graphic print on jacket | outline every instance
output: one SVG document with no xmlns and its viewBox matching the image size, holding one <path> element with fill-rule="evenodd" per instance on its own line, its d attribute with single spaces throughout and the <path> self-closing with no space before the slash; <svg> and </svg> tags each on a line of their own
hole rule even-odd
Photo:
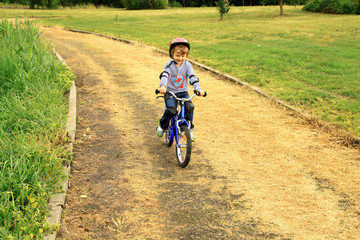
<svg viewBox="0 0 360 240">
<path fill-rule="evenodd" d="M 173 86 L 176 89 L 185 87 L 184 86 L 184 81 L 185 79 L 184 74 L 180 74 L 178 75 L 172 75 L 170 78 L 170 82 Z"/>
</svg>

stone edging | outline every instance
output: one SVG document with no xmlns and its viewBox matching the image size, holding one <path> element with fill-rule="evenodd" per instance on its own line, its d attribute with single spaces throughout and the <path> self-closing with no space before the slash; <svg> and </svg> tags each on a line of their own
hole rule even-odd
<svg viewBox="0 0 360 240">
<path fill-rule="evenodd" d="M 65 204 L 66 192 L 69 185 L 70 165 L 68 166 L 64 166 L 63 170 L 63 174 L 67 176 L 65 180 L 63 181 L 62 186 L 62 192 L 51 196 L 49 203 L 50 215 L 47 219 L 47 222 L 52 225 L 56 225 L 60 226 L 60 222 L 63 209 Z M 76 124 L 76 88 L 74 80 L 70 89 L 69 100 L 69 107 L 67 127 L 66 129 L 69 140 L 68 149 L 71 156 L 73 153 L 73 148 L 75 140 Z M 49 240 L 55 240 L 58 234 L 59 228 L 57 228 L 54 232 L 49 235 L 45 236 L 44 239 Z M 58 53 L 54 51 L 55 54 L 60 61 L 66 66 L 67 66 L 63 59 Z"/>
</svg>

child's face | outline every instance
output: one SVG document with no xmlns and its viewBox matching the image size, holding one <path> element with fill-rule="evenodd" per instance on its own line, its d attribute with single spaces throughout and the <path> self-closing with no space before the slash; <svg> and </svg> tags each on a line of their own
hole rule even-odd
<svg viewBox="0 0 360 240">
<path fill-rule="evenodd" d="M 173 56 L 173 58 L 176 63 L 176 65 L 180 67 L 181 65 L 185 60 L 187 56 L 187 54 L 185 53 L 180 52 L 182 51 L 176 51 Z"/>
</svg>

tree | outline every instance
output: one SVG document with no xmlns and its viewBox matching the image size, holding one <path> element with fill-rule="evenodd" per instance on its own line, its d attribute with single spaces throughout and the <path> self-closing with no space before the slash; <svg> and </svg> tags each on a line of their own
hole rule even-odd
<svg viewBox="0 0 360 240">
<path fill-rule="evenodd" d="M 130 10 L 147 9 L 162 9 L 167 8 L 168 4 L 168 0 L 123 0 L 123 3 L 126 8 L 126 9 Z"/>
<path fill-rule="evenodd" d="M 228 0 L 219 0 L 217 3 L 217 7 L 220 14 L 220 20 L 224 19 L 223 18 L 223 15 L 228 13 L 230 9 L 229 5 Z"/>
<path fill-rule="evenodd" d="M 283 9 L 283 0 L 279 0 L 280 11 L 280 15 L 283 15 L 284 14 Z"/>
<path fill-rule="evenodd" d="M 42 7 L 47 7 L 49 9 L 54 9 L 58 8 L 59 2 L 59 0 L 30 0 L 29 4 L 31 9 L 34 9 L 35 7 L 44 8 Z"/>
<path fill-rule="evenodd" d="M 59 0 L 48 0 L 46 5 L 48 9 L 57 9 L 59 5 Z"/>
</svg>

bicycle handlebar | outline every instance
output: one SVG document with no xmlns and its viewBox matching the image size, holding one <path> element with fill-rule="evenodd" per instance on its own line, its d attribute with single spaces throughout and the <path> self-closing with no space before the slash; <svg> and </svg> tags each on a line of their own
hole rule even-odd
<svg viewBox="0 0 360 240">
<path fill-rule="evenodd" d="M 180 101 L 188 101 L 192 99 L 195 95 L 199 96 L 200 94 L 200 92 L 196 90 L 194 90 L 194 94 L 188 99 L 182 98 L 178 98 L 173 92 L 169 91 L 166 92 L 169 93 L 177 100 Z M 159 88 L 158 90 L 157 88 L 155 91 L 155 94 L 159 94 L 160 92 Z M 207 96 L 207 92 L 204 92 L 206 93 L 202 96 L 205 97 Z"/>
</svg>

